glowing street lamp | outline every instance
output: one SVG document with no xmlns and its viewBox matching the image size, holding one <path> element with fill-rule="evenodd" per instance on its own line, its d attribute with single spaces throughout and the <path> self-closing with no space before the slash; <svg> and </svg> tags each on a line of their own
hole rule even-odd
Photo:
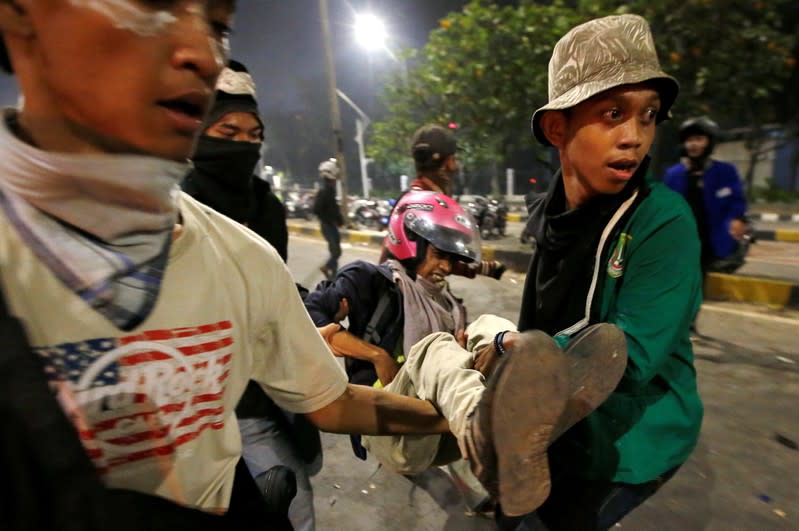
<svg viewBox="0 0 799 531">
<path fill-rule="evenodd" d="M 388 36 L 385 25 L 381 19 L 372 13 L 355 15 L 354 36 L 359 45 L 368 51 L 383 50 L 396 62 L 400 65 L 403 82 L 407 86 L 407 65 L 404 59 L 399 57 L 388 47 L 386 43 Z"/>
<path fill-rule="evenodd" d="M 368 50 L 373 50 L 384 49 L 386 45 L 387 34 L 385 26 L 382 20 L 373 14 L 361 14 L 356 16 L 354 30 L 356 40 L 362 47 Z"/>
<path fill-rule="evenodd" d="M 388 37 L 385 25 L 380 18 L 370 13 L 356 15 L 354 25 L 354 37 L 360 46 L 370 52 L 381 50 L 385 51 L 393 60 L 400 64 L 403 82 L 407 87 L 407 66 L 404 59 L 398 58 L 388 47 L 386 43 Z M 348 104 L 357 113 L 356 126 L 356 135 L 355 140 L 358 146 L 363 190 L 364 197 L 368 198 L 370 190 L 367 167 L 368 161 L 365 155 L 364 144 L 364 133 L 370 122 L 370 118 L 341 91 L 337 90 L 338 96 Z"/>
</svg>

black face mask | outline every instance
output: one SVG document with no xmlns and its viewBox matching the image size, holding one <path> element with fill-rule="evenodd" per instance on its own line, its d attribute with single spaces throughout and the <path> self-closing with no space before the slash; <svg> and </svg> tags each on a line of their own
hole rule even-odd
<svg viewBox="0 0 799 531">
<path fill-rule="evenodd" d="M 242 223 L 248 222 L 253 212 L 254 201 L 251 184 L 255 167 L 260 157 L 261 144 L 201 136 L 198 141 L 195 155 L 193 159 L 194 169 L 187 177 L 183 185 L 185 191 L 199 200 L 225 215 Z"/>
<path fill-rule="evenodd" d="M 214 180 L 218 185 L 237 191 L 245 191 L 249 189 L 249 183 L 256 165 L 260 157 L 261 143 L 255 143 L 217 138 L 203 135 L 198 140 L 193 161 L 195 170 L 207 178 Z"/>
</svg>

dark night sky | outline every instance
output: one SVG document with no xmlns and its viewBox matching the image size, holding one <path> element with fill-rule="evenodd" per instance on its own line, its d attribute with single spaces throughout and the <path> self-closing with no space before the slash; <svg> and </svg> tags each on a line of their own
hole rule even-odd
<svg viewBox="0 0 799 531">
<path fill-rule="evenodd" d="M 232 41 L 232 57 L 244 63 L 256 79 L 261 113 L 267 117 L 267 142 L 275 141 L 268 157 L 270 163 L 283 168 L 290 168 L 305 181 L 314 180 L 318 161 L 333 155 L 332 131 L 330 122 L 323 40 L 318 0 L 239 0 Z M 369 52 L 357 46 L 353 34 L 354 13 L 370 11 L 383 19 L 389 35 L 387 46 L 395 51 L 405 48 L 422 48 L 429 33 L 447 13 L 461 8 L 466 0 L 329 0 L 329 11 L 338 87 L 374 119 L 379 117 L 378 96 L 388 75 L 400 67 L 384 50 Z M 353 140 L 355 115 L 345 104 L 340 103 L 347 160 L 352 169 L 348 174 L 357 173 L 357 159 Z M 13 105 L 18 95 L 14 77 L 0 75 L 0 105 Z"/>
<path fill-rule="evenodd" d="M 300 80 L 326 80 L 321 25 L 317 0 L 244 0 L 239 2 L 239 9 L 232 46 L 233 56 L 241 59 L 251 70 L 259 87 L 263 107 L 268 108 L 292 106 L 297 102 L 294 93 Z M 368 52 L 360 48 L 354 40 L 352 33 L 353 13 L 363 11 L 371 4 L 371 10 L 385 21 L 389 35 L 389 48 L 422 47 L 430 31 L 447 12 L 460 8 L 465 2 L 460 0 L 329 0 L 329 8 L 338 86 L 358 104 L 376 94 L 386 73 L 399 66 L 383 51 Z"/>
<path fill-rule="evenodd" d="M 263 109 L 289 109 L 298 105 L 296 93 L 298 83 L 310 80 L 325 81 L 324 50 L 321 35 L 321 25 L 317 0 L 239 0 L 231 55 L 246 64 L 254 76 L 259 89 L 259 99 Z M 396 49 L 403 47 L 421 47 L 425 42 L 429 31 L 437 26 L 438 20 L 450 11 L 458 9 L 464 4 L 464 0 L 328 0 L 339 87 L 360 105 L 367 107 L 379 90 L 381 80 L 386 73 L 398 65 L 383 51 L 368 53 L 357 46 L 352 35 L 353 14 L 367 7 L 384 19 L 390 36 L 389 47 Z M 0 76 L 0 104 L 10 105 L 15 102 L 17 90 L 13 78 Z"/>
<path fill-rule="evenodd" d="M 316 180 L 316 167 L 320 161 L 335 154 L 329 110 L 325 57 L 318 0 L 240 0 L 232 46 L 232 56 L 245 64 L 255 78 L 262 114 L 266 115 L 267 162 L 288 172 L 306 186 Z M 373 119 L 380 118 L 377 97 L 390 73 L 397 72 L 400 67 L 384 50 L 367 52 L 354 41 L 353 30 L 355 13 L 370 11 L 383 19 L 389 35 L 387 46 L 396 52 L 405 47 L 420 48 L 425 44 L 429 33 L 448 12 L 462 8 L 464 0 L 329 0 L 329 14 L 338 87 Z M 343 135 L 350 186 L 359 179 L 356 146 L 353 141 L 355 113 L 340 101 Z M 391 186 L 386 182 L 374 182 L 377 187 Z"/>
</svg>

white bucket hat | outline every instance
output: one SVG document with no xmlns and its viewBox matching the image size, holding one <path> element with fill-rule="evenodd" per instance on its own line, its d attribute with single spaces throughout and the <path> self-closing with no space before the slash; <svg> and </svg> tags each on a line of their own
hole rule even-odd
<svg viewBox="0 0 799 531">
<path fill-rule="evenodd" d="M 648 24 L 642 16 L 627 14 L 592 20 L 571 29 L 555 46 L 548 70 L 548 90 L 549 102 L 533 113 L 531 126 L 536 139 L 545 146 L 550 144 L 540 127 L 540 119 L 545 111 L 568 109 L 604 91 L 618 86 L 656 80 L 661 100 L 661 107 L 657 117 L 658 123 L 669 117 L 669 111 L 676 98 L 679 88 L 677 81 L 662 71 L 657 56 L 654 41 Z"/>
</svg>

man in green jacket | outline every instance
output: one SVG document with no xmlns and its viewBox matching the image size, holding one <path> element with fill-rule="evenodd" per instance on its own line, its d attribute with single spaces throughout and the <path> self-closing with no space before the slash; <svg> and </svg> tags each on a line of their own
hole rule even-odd
<svg viewBox="0 0 799 531">
<path fill-rule="evenodd" d="M 622 15 L 593 20 L 574 28 L 557 43 L 549 67 L 549 102 L 533 114 L 532 129 L 540 143 L 558 148 L 561 166 L 547 193 L 531 201 L 528 229 L 538 242 L 527 275 L 518 330 L 541 329 L 563 344 L 585 327 L 601 322 L 615 324 L 626 333 L 628 364 L 621 382 L 605 403 L 550 447 L 553 492 L 537 514 L 550 530 L 589 531 L 609 528 L 656 491 L 685 462 L 697 443 L 704 409 L 698 395 L 689 328 L 701 303 L 700 247 L 695 223 L 685 202 L 663 185 L 647 183 L 648 151 L 654 139 L 656 124 L 667 118 L 678 91 L 677 81 L 661 71 L 647 22 L 637 15 Z"/>
</svg>

